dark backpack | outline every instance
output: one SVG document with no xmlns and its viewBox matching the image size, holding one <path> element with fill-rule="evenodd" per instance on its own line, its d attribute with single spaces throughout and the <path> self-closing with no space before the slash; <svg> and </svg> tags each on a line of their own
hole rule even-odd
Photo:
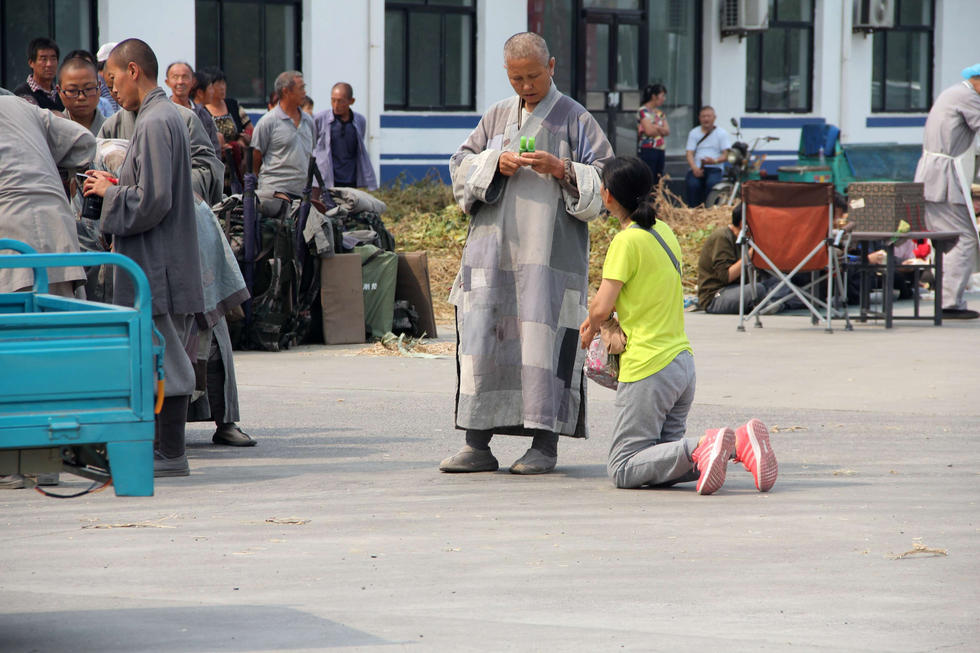
<svg viewBox="0 0 980 653">
<path fill-rule="evenodd" d="M 296 255 L 297 204 L 291 205 L 284 201 L 266 201 L 258 214 L 258 240 L 252 269 L 251 300 L 245 304 L 245 319 L 228 323 L 234 348 L 279 351 L 301 342 L 310 327 L 311 320 L 310 309 L 319 289 L 319 257 L 307 255 L 304 265 Z M 235 195 L 213 207 L 243 271 L 249 262 L 245 260 L 244 233 L 244 214 L 242 200 Z"/>
<path fill-rule="evenodd" d="M 393 236 L 387 229 L 381 219 L 379 214 L 368 211 L 346 214 L 341 211 L 336 214 L 336 218 L 341 220 L 343 232 L 370 230 L 374 231 L 378 236 L 378 246 L 382 249 L 388 251 L 395 251 L 395 240 Z"/>
</svg>

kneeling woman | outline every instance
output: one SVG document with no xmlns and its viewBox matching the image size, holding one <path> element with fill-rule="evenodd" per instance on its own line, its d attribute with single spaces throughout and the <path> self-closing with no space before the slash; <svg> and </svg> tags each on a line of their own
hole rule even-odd
<svg viewBox="0 0 980 653">
<path fill-rule="evenodd" d="M 588 347 L 603 321 L 615 310 L 628 342 L 620 358 L 619 384 L 615 403 L 617 411 L 607 469 L 617 488 L 633 488 L 695 481 L 698 494 L 712 494 L 725 482 L 728 459 L 735 455 L 753 475 L 758 490 L 769 491 L 777 477 L 777 465 L 764 424 L 755 418 L 734 432 L 729 428 L 709 429 L 701 439 L 685 438 L 687 416 L 695 395 L 695 368 L 692 350 L 684 329 L 683 297 L 679 260 L 682 252 L 674 234 L 666 224 L 657 220 L 651 197 L 652 176 L 648 167 L 636 157 L 620 157 L 607 164 L 603 172 L 602 198 L 608 210 L 620 220 L 624 229 L 612 239 L 604 264 L 601 284 L 580 330 L 582 347 Z"/>
</svg>

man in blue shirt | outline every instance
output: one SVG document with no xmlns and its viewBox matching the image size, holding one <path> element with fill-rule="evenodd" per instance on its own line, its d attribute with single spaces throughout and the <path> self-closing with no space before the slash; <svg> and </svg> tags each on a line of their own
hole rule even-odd
<svg viewBox="0 0 980 653">
<path fill-rule="evenodd" d="M 731 146 L 730 136 L 727 132 L 715 126 L 716 114 L 711 106 L 703 106 L 699 113 L 699 125 L 689 132 L 686 148 L 687 162 L 690 168 L 686 175 L 685 200 L 689 208 L 703 204 L 711 188 L 721 181 L 723 165 L 727 160 L 728 152 Z"/>
</svg>

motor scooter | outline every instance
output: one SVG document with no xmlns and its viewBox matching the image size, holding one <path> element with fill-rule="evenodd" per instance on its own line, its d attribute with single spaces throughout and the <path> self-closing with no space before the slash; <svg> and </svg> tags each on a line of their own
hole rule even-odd
<svg viewBox="0 0 980 653">
<path fill-rule="evenodd" d="M 761 136 L 756 138 L 750 146 L 743 140 L 738 122 L 732 117 L 731 122 L 736 131 L 736 139 L 729 150 L 727 162 L 722 180 L 713 186 L 705 202 L 706 207 L 733 205 L 741 196 L 741 187 L 745 181 L 761 178 L 761 167 L 767 154 L 754 154 L 760 141 L 767 143 L 780 139 L 774 136 Z"/>
</svg>

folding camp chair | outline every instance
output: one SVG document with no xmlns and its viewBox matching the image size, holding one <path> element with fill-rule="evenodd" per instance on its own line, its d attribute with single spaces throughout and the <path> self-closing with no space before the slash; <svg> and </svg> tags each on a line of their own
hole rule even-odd
<svg viewBox="0 0 980 653">
<path fill-rule="evenodd" d="M 774 310 L 792 297 L 798 298 L 810 312 L 814 325 L 823 319 L 826 332 L 832 332 L 831 322 L 835 312 L 835 299 L 845 320 L 847 331 L 852 329 L 846 306 L 846 286 L 838 256 L 839 249 L 847 247 L 848 233 L 834 228 L 834 186 L 829 183 L 750 181 L 743 188 L 742 225 L 737 241 L 741 246 L 743 264 L 740 276 L 740 308 L 738 330 L 744 331 L 744 321 L 754 316 L 757 327 L 761 327 L 760 313 L 770 307 Z M 751 273 L 751 288 L 755 288 L 756 270 L 770 270 L 780 281 L 745 315 L 745 296 L 747 277 Z M 798 284 L 793 279 L 802 272 L 810 272 L 808 283 Z M 823 283 L 826 293 L 824 297 L 817 296 Z M 780 293 L 786 287 L 791 293 Z"/>
</svg>

